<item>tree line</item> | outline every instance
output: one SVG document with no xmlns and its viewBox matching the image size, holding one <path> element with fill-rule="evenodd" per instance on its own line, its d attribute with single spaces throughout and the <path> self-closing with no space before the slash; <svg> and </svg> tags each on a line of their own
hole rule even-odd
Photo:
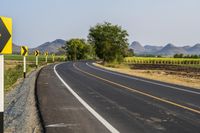
<svg viewBox="0 0 200 133">
<path fill-rule="evenodd" d="M 66 50 L 67 58 L 70 60 L 92 59 L 100 59 L 104 61 L 105 62 L 120 62 L 122 61 L 124 57 L 131 56 L 133 55 L 133 51 L 129 50 L 128 47 L 128 34 L 126 30 L 122 29 L 122 27 L 120 26 L 111 24 L 111 23 L 106 22 L 104 23 L 95 25 L 95 26 L 90 28 L 89 30 L 88 39 L 86 40 L 79 38 L 73 38 L 67 41 L 66 40 L 66 45 L 62 48 Z"/>
<path fill-rule="evenodd" d="M 174 58 L 200 58 L 200 55 L 188 55 L 180 54 L 176 54 L 175 53 Z"/>
</svg>

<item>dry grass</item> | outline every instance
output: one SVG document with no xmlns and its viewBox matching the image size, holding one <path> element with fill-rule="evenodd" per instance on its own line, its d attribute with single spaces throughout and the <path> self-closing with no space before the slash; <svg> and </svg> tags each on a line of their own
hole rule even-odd
<svg viewBox="0 0 200 133">
<path fill-rule="evenodd" d="M 5 65 L 4 63 L 5 72 L 4 70 L 5 74 L 4 77 L 5 83 L 4 81 L 5 90 L 6 92 L 11 90 L 12 89 L 14 84 L 18 81 L 18 79 L 22 78 L 23 74 L 23 63 L 22 61 L 10 60 L 5 60 Z M 27 62 L 27 73 L 34 69 L 35 69 L 35 65 L 33 64 L 31 63 L 33 62 Z"/>
<path fill-rule="evenodd" d="M 170 71 L 164 70 L 137 70 L 131 69 L 127 66 L 125 65 L 119 66 L 121 65 L 117 65 L 117 68 L 113 67 L 108 67 L 104 66 L 99 63 L 94 63 L 94 65 L 110 70 L 119 72 L 124 73 L 130 75 L 141 77 L 149 79 L 158 80 L 156 81 L 161 81 L 174 84 L 186 86 L 198 89 L 200 89 L 200 76 L 198 79 L 196 76 L 192 77 L 192 76 L 189 77 L 184 75 L 179 72 L 174 73 Z"/>
<path fill-rule="evenodd" d="M 4 62 L 4 66 L 5 70 L 7 70 L 11 68 L 15 68 L 17 65 L 23 65 L 23 61 L 13 60 L 5 60 Z M 36 62 L 29 62 L 31 61 L 27 62 L 28 65 L 34 64 Z"/>
<path fill-rule="evenodd" d="M 10 60 L 5 60 L 5 67 L 4 65 L 5 70 L 7 70 L 11 68 L 15 68 L 18 64 L 22 64 L 18 61 L 16 61 L 12 60 L 14 61 Z"/>
</svg>

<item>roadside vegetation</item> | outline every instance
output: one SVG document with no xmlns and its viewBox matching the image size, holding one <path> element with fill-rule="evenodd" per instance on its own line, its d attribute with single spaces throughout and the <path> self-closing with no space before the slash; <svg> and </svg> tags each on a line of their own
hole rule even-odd
<svg viewBox="0 0 200 133">
<path fill-rule="evenodd" d="M 87 41 L 83 39 L 79 38 L 73 38 L 67 41 L 66 40 L 66 45 L 67 46 L 63 47 L 66 52 L 67 56 L 69 60 L 73 60 L 92 59 L 98 59 L 103 60 L 104 63 L 108 62 L 112 62 L 114 63 L 123 61 L 123 58 L 128 56 L 132 56 L 133 52 L 129 50 L 128 49 L 128 38 L 127 40 L 128 34 L 126 30 L 125 30 L 120 26 L 105 22 L 105 23 L 102 24 L 98 24 L 93 27 L 92 26 L 89 30 L 88 39 Z"/>
<path fill-rule="evenodd" d="M 105 22 L 104 24 L 98 24 L 95 26 L 90 28 L 88 38 L 88 40 L 94 47 L 95 52 L 98 58 L 103 60 L 103 62 L 121 62 L 125 56 L 128 56 L 128 51 L 129 53 L 128 46 L 128 34 L 126 30 L 122 29 L 122 27 L 117 25 L 113 25 L 110 23 Z"/>
<path fill-rule="evenodd" d="M 180 54 L 176 54 L 175 53 L 174 58 L 187 58 L 198 59 L 199 58 L 200 60 L 200 55 L 188 55 Z"/>
<path fill-rule="evenodd" d="M 196 58 L 198 59 L 194 58 L 164 58 L 148 57 L 127 57 L 125 58 L 124 59 L 124 63 L 135 64 L 156 64 L 154 65 L 158 64 L 157 65 L 161 64 L 172 65 L 188 65 L 194 67 L 192 66 L 196 67 L 197 65 L 197 68 L 200 64 L 200 59 Z"/>
<path fill-rule="evenodd" d="M 73 39 L 69 39 L 71 40 L 66 41 L 66 45 L 62 48 L 66 50 L 66 52 L 68 60 L 75 60 L 73 61 L 84 59 L 93 59 L 94 57 L 94 53 L 93 46 L 87 42 L 85 41 L 87 40 L 75 38 Z"/>
<path fill-rule="evenodd" d="M 5 90 L 6 92 L 10 90 L 12 85 L 17 82 L 18 79 L 23 77 L 23 56 L 19 55 L 5 55 L 5 72 L 4 76 L 5 82 L 4 80 Z M 27 73 L 35 69 L 36 68 L 35 63 L 35 56 L 33 55 L 28 55 L 26 61 L 27 59 Z M 45 56 L 41 55 L 43 56 L 39 56 L 38 61 L 39 59 L 39 66 L 45 65 Z M 66 57 L 64 56 L 55 56 L 55 61 L 64 61 Z M 48 63 L 53 63 L 51 54 L 50 56 L 49 54 L 48 59 Z"/>
<path fill-rule="evenodd" d="M 23 56 L 16 54 L 12 55 L 5 55 L 4 58 L 6 60 L 10 60 L 23 61 Z M 55 61 L 64 61 L 66 57 L 65 55 L 56 55 L 55 57 Z M 30 55 L 26 57 L 28 59 L 25 59 L 29 62 L 35 62 L 35 60 L 36 60 L 34 55 Z M 40 55 L 39 57 L 38 55 L 38 61 L 40 62 L 44 62 L 45 60 L 45 56 L 44 55 Z M 52 62 L 52 55 L 49 55 L 48 58 L 48 62 Z"/>
<path fill-rule="evenodd" d="M 13 84 L 17 82 L 18 79 L 23 77 L 23 66 L 21 64 L 17 64 L 16 66 L 12 68 L 8 68 L 5 72 L 5 90 L 6 92 L 10 90 L 12 88 L 10 88 Z M 35 67 L 36 66 L 32 64 L 28 64 L 27 67 L 27 73 L 34 69 Z"/>
</svg>

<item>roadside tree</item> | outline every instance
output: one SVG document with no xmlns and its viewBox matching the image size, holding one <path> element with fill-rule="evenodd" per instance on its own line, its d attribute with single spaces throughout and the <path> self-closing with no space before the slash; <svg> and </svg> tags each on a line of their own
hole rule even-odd
<svg viewBox="0 0 200 133">
<path fill-rule="evenodd" d="M 116 25 L 112 25 L 111 23 L 106 22 L 102 24 L 98 24 L 95 26 L 90 28 L 88 37 L 88 41 L 93 45 L 94 45 L 96 55 L 105 62 L 111 62 L 115 61 L 120 63 L 127 54 L 128 48 L 128 38 L 127 40 L 128 35 L 127 31 L 122 29 L 120 26 Z"/>
<path fill-rule="evenodd" d="M 93 55 L 91 55 L 92 51 L 91 53 L 92 49 L 92 46 L 85 41 L 84 39 L 80 39 L 76 38 L 77 39 L 71 39 L 67 41 L 66 42 L 66 46 L 65 44 L 64 48 L 66 51 L 67 56 L 69 60 L 74 60 L 87 59 L 91 56 Z"/>
</svg>

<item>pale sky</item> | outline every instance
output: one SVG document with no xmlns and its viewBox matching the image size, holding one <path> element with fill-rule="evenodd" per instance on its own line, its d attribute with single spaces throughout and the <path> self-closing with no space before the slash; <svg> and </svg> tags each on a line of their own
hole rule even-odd
<svg viewBox="0 0 200 133">
<path fill-rule="evenodd" d="M 57 39 L 62 39 L 66 40 L 74 37 L 87 38 L 89 28 L 99 23 L 107 21 L 121 26 L 129 32 L 129 42 L 138 41 L 143 45 L 165 45 L 168 43 L 172 43 L 178 46 L 187 45 L 193 45 L 200 42 L 200 0 L 1 0 L 0 16 L 5 16 L 13 18 L 13 42 L 19 45 L 27 45 L 31 47 L 35 47 L 45 42 Z"/>
</svg>

